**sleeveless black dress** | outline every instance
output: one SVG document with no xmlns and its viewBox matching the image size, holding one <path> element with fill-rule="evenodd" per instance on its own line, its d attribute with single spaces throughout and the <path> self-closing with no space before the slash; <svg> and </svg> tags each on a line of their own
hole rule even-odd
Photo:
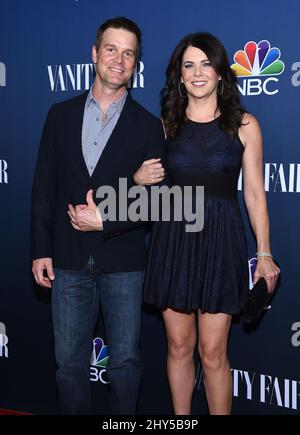
<svg viewBox="0 0 300 435">
<path fill-rule="evenodd" d="M 168 142 L 166 166 L 171 186 L 204 186 L 204 228 L 198 232 L 186 232 L 185 221 L 157 222 L 153 224 L 149 252 L 149 259 L 144 282 L 144 302 L 152 304 L 162 309 L 171 308 L 187 312 L 199 309 L 203 312 L 236 314 L 241 311 L 248 295 L 249 281 L 246 237 L 237 197 L 237 185 L 244 148 L 237 135 L 231 140 L 219 127 L 218 118 L 210 122 L 200 123 L 188 120 L 176 139 Z"/>
</svg>

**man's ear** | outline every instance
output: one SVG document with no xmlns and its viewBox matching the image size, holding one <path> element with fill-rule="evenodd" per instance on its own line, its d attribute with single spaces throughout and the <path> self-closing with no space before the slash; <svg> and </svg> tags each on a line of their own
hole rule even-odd
<svg viewBox="0 0 300 435">
<path fill-rule="evenodd" d="M 95 45 L 93 45 L 92 50 L 92 60 L 95 65 L 97 62 L 97 50 Z"/>
</svg>

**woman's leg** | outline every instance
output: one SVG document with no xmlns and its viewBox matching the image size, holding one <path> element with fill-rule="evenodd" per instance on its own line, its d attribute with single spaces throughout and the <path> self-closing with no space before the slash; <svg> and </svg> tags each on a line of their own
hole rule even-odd
<svg viewBox="0 0 300 435">
<path fill-rule="evenodd" d="M 169 383 L 171 391 L 174 411 L 176 415 L 187 415 L 191 413 L 191 402 L 195 381 L 194 354 L 196 343 L 195 313 L 188 314 L 168 309 L 163 312 L 163 316 L 165 324 L 168 343 L 168 351 L 167 368 Z"/>
<path fill-rule="evenodd" d="M 199 338 L 198 346 L 203 368 L 206 393 L 209 409 L 211 415 L 228 415 L 231 413 L 232 393 L 232 377 L 227 354 L 227 345 L 232 316 L 227 314 L 221 313 L 216 314 L 202 313 L 199 310 L 198 314 Z"/>
</svg>

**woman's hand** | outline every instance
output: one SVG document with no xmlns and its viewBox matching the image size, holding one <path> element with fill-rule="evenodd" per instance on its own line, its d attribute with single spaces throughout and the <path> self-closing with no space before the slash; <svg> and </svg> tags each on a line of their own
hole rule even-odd
<svg viewBox="0 0 300 435">
<path fill-rule="evenodd" d="M 165 176 L 165 172 L 163 167 L 161 163 L 160 164 L 161 159 L 159 158 L 157 159 L 152 159 L 144 161 L 140 167 L 135 173 L 133 177 L 134 181 L 137 185 L 144 185 L 142 186 L 156 184 L 162 181 Z"/>
<path fill-rule="evenodd" d="M 268 289 L 268 293 L 273 293 L 280 271 L 280 270 L 274 262 L 272 258 L 273 257 L 262 256 L 258 256 L 257 261 L 257 265 L 256 270 L 254 274 L 254 285 L 258 280 L 258 279 L 262 277 L 266 279 Z"/>
</svg>

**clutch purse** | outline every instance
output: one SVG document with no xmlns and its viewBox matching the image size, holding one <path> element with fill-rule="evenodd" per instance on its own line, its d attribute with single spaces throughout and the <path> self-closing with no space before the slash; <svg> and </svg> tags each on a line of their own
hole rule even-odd
<svg viewBox="0 0 300 435">
<path fill-rule="evenodd" d="M 245 325 L 253 325 L 257 324 L 264 310 L 268 309 L 271 300 L 274 296 L 280 285 L 281 279 L 279 273 L 276 283 L 275 288 L 272 294 L 268 293 L 267 288 L 267 284 L 266 280 L 262 277 L 257 281 L 250 292 L 243 311 L 243 320 Z M 252 272 L 254 275 L 255 268 L 253 268 Z M 279 267 L 278 263 L 273 260 L 278 267 Z"/>
</svg>

